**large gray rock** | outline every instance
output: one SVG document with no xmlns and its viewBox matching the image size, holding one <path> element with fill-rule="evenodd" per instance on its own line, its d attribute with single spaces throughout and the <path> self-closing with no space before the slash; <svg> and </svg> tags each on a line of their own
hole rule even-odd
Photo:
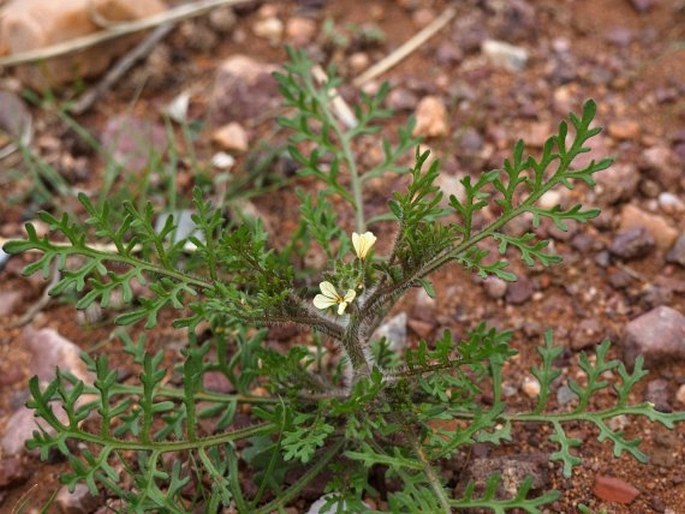
<svg viewBox="0 0 685 514">
<path fill-rule="evenodd" d="M 665 360 L 685 359 L 685 315 L 667 306 L 660 306 L 646 313 L 631 321 L 626 325 L 622 343 L 626 362 L 632 367 L 638 355 L 642 355 L 648 364 Z"/>
</svg>

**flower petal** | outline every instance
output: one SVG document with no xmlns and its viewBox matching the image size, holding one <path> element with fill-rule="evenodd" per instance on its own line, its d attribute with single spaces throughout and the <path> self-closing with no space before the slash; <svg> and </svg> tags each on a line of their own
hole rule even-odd
<svg viewBox="0 0 685 514">
<path fill-rule="evenodd" d="M 313 298 L 313 303 L 316 308 L 324 310 L 338 303 L 336 299 L 329 298 L 329 297 L 322 294 L 318 294 Z"/>
<path fill-rule="evenodd" d="M 336 301 L 337 304 L 337 301 L 340 297 L 334 285 L 327 281 L 322 281 L 319 285 L 321 291 L 323 295 Z"/>
<path fill-rule="evenodd" d="M 354 250 L 356 255 L 359 256 L 360 252 L 361 238 L 360 234 L 353 232 L 352 235 L 352 242 Z"/>
<path fill-rule="evenodd" d="M 364 260 L 372 246 L 374 245 L 377 239 L 375 235 L 372 232 L 368 231 L 361 235 L 356 233 L 352 233 L 352 241 L 354 249 L 356 254 L 359 259 Z"/>
<path fill-rule="evenodd" d="M 354 299 L 356 297 L 356 293 L 354 289 L 349 289 L 345 295 L 343 299 L 343 301 L 347 303 L 351 303 Z"/>
<path fill-rule="evenodd" d="M 348 304 L 348 302 L 343 301 L 342 303 L 341 301 L 338 307 L 338 315 L 343 315 Z"/>
</svg>

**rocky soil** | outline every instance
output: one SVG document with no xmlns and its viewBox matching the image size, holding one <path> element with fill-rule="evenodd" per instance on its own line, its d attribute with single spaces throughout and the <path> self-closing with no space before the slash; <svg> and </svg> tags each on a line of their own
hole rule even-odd
<svg viewBox="0 0 685 514">
<path fill-rule="evenodd" d="M 616 157 L 613 167 L 599 176 L 597 188 L 550 192 L 543 202 L 601 207 L 602 215 L 586 226 L 571 225 L 566 233 L 543 223 L 538 233 L 551 237 L 563 264 L 547 269 L 515 267 L 519 280 L 509 285 L 496 279 L 480 280 L 453 266 L 436 276 L 437 302 L 420 292 L 406 299 L 384 330 L 400 344 L 411 344 L 450 328 L 460 335 L 483 320 L 494 326 L 513 330 L 518 357 L 508 366 L 505 391 L 513 405 L 529 406 L 538 392 L 529 368 L 537 363 L 535 350 L 548 326 L 564 349 L 561 377 L 553 394 L 560 408 L 574 400 L 565 379 L 579 376 L 578 355 L 608 338 L 614 343 L 611 355 L 630 363 L 643 354 L 651 372 L 632 400 L 650 400 L 663 411 L 685 410 L 685 3 L 681 0 L 514 0 L 474 0 L 455 2 L 436 0 L 289 0 L 282 2 L 252 2 L 183 21 L 89 111 L 74 117 L 112 157 L 94 151 L 45 94 L 40 108 L 18 94 L 30 80 L 25 71 L 0 70 L 0 146 L 24 135 L 31 118 L 30 162 L 17 152 L 0 160 L 0 238 L 20 237 L 24 220 L 34 220 L 38 210 L 81 212 L 68 190 L 96 194 L 106 188 L 114 198 L 168 205 L 169 190 L 177 192 L 183 207 L 194 184 L 238 184 L 269 157 L 268 172 L 249 187 L 271 188 L 270 193 L 241 199 L 231 208 L 248 209 L 263 219 L 276 240 L 293 227 L 287 214 L 295 210 L 294 186 L 313 187 L 310 181 L 293 178 L 292 161 L 267 150 L 281 146 L 288 135 L 274 127 L 280 101 L 270 74 L 285 61 L 284 43 L 305 48 L 315 61 L 335 65 L 344 79 L 340 93 L 352 103 L 361 89 L 374 92 L 385 79 L 394 87 L 386 102 L 398 114 L 387 123 L 389 134 L 411 114 L 417 115 L 417 131 L 442 162 L 441 188 L 458 195 L 460 178 L 500 166 L 517 139 L 524 139 L 530 151 L 537 152 L 560 120 L 590 97 L 598 103 L 597 123 L 605 128 L 585 158 Z M 77 313 L 70 302 L 54 299 L 33 310 L 47 284 L 37 277 L 23 278 L 20 271 L 33 256 L 9 258 L 0 252 L 0 511 L 9 512 L 25 502 L 27 512 L 36 512 L 55 490 L 54 512 L 108 512 L 104 499 L 60 490 L 58 476 L 66 467 L 58 458 L 42 463 L 22 446 L 34 424 L 25 406 L 29 376 L 49 377 L 56 365 L 88 378 L 78 359 L 78 351 L 122 353 L 119 344 L 111 339 L 112 315 L 95 309 Z M 617 419 L 628 435 L 640 437 L 651 462 L 642 466 L 624 455 L 618 459 L 584 425 L 577 428 L 584 465 L 567 481 L 548 456 L 552 450 L 533 426 L 517 430 L 514 443 L 496 448 L 478 444 L 467 459 L 443 470 L 457 485 L 469 477 L 480 481 L 495 469 L 514 476 L 533 474 L 539 487 L 560 489 L 564 495 L 548 512 L 576 513 L 578 503 L 611 513 L 685 513 L 685 425 L 672 432 L 640 420 Z M 457 12 L 447 26 L 388 72 L 356 88 L 354 79 L 450 8 Z M 168 316 L 147 338 L 152 350 L 163 349 L 169 363 L 176 361 L 184 335 L 170 328 Z M 60 100 L 72 100 L 97 83 L 97 71 L 88 83 L 70 79 L 54 92 Z M 367 199 L 371 209 L 402 184 L 383 181 Z M 380 156 L 375 140 L 356 148 L 367 166 Z M 296 500 L 288 512 L 306 512 L 317 494 Z M 284 343 L 303 335 L 281 330 L 269 334 Z M 164 162 L 173 166 L 151 167 L 150 149 Z M 523 219 L 511 230 L 526 231 L 532 221 Z M 46 180 L 45 164 L 59 175 Z M 187 120 L 192 130 L 183 131 L 177 120 Z M 597 406 L 611 399 L 598 396 Z"/>
</svg>

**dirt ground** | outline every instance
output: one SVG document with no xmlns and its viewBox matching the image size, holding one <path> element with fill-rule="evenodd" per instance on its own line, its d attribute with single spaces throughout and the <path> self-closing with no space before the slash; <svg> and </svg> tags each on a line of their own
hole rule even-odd
<svg viewBox="0 0 685 514">
<path fill-rule="evenodd" d="M 158 120 L 160 108 L 183 91 L 191 91 L 190 118 L 212 120 L 211 92 L 217 67 L 228 57 L 239 53 L 276 65 L 286 60 L 282 42 L 272 43 L 254 34 L 253 27 L 270 9 L 284 23 L 296 15 L 316 21 L 317 35 L 305 46 L 318 61 L 335 63 L 344 77 L 342 92 L 350 101 L 357 95 L 351 83 L 363 66 L 379 61 L 451 5 L 458 12 L 448 26 L 376 81 L 387 80 L 408 98 L 388 127 L 405 121 L 414 108 L 411 99 L 433 94 L 446 100 L 451 134 L 426 142 L 444 164 L 444 173 L 451 176 L 499 167 L 517 138 L 529 141 L 532 152 L 569 110 L 577 111 L 585 99 L 592 98 L 598 103 L 597 124 L 612 128 L 597 139 L 593 156 L 614 155 L 618 166 L 637 165 L 640 180 L 632 195 L 608 201 L 601 191 L 578 190 L 569 199 L 602 208 L 602 216 L 586 226 L 572 227 L 572 235 L 552 233 L 555 251 L 565 259 L 562 264 L 544 270 L 515 267 L 531 290 L 518 302 L 509 294 L 500 299 L 466 271 L 450 266 L 435 278 L 438 295 L 431 334 L 450 328 L 461 335 L 481 321 L 514 331 L 513 345 L 520 353 L 507 369 L 506 383 L 515 391 L 511 405 L 527 406 L 530 401 L 520 390 L 537 358 L 535 350 L 547 326 L 554 329 L 556 342 L 565 345 L 564 376 L 577 376 L 577 355 L 607 338 L 616 343 L 611 356 L 622 357 L 620 345 L 626 323 L 661 304 L 685 313 L 685 267 L 665 260 L 666 250 L 657 249 L 633 260 L 607 258 L 607 249 L 617 234 L 622 211 L 628 204 L 656 214 L 681 234 L 685 231 L 685 212 L 659 204 L 659 194 L 666 192 L 685 203 L 685 2 L 678 0 L 441 1 L 437 0 L 292 0 L 238 8 L 236 28 L 207 45 L 194 41 L 208 30 L 204 17 L 174 31 L 162 44 L 171 58 L 142 64 L 77 121 L 93 134 L 101 134 L 108 120 L 125 111 L 144 119 Z M 580 502 L 597 512 L 620 513 L 685 512 L 685 426 L 680 426 L 670 440 L 661 427 L 631 418 L 625 432 L 642 439 L 645 452 L 669 455 L 643 466 L 626 456 L 613 458 L 610 445 L 599 443 L 593 430 L 580 424 L 573 435 L 584 440 L 579 452 L 585 461 L 567 481 L 556 463 L 545 471 L 551 487 L 564 493 L 548 512 L 575 513 Z M 13 258 L 0 273 L 0 291 L 20 291 L 21 301 L 0 325 L 0 431 L 10 414 L 25 400 L 29 354 L 16 344 L 22 329 L 8 327 L 40 297 L 44 282 L 20 277 L 20 269 L 29 257 Z M 103 161 L 91 152 L 80 152 L 72 132 L 49 110 L 32 108 L 41 153 L 78 154 L 83 170 L 69 172 L 64 178 L 75 188 L 96 192 L 105 176 Z M 112 331 L 111 319 L 105 314 L 90 322 L 81 320 L 70 303 L 52 299 L 31 321 L 34 327 L 52 327 L 85 350 L 102 347 Z M 22 222 L 33 217 L 38 209 L 76 208 L 72 200 L 38 203 L 33 196 L 12 200 L 30 189 L 30 181 L 25 177 L 0 182 L 0 235 L 8 238 L 20 235 Z M 31 471 L 28 480 L 5 491 L 0 510 L 10 513 L 21 497 L 30 494 L 29 509 L 38 507 L 58 486 L 63 462 L 45 463 L 26 455 L 22 463 Z M 276 234 L 289 230 L 288 211 L 295 208 L 294 186 L 311 187 L 311 182 L 296 179 L 293 185 L 251 200 Z M 676 389 L 685 382 L 685 361 L 654 364 L 632 400 L 644 401 L 647 384 L 664 379 L 668 406 L 679 411 L 685 408 L 676 398 Z M 529 57 L 524 69 L 517 72 L 493 66 L 483 56 L 480 45 L 487 38 L 503 40 L 527 50 Z M 630 505 L 603 502 L 592 492 L 595 478 L 604 475 L 622 478 L 641 492 Z M 515 431 L 515 442 L 496 449 L 480 449 L 492 457 L 554 451 L 532 426 Z M 244 122 L 255 150 L 258 143 L 281 144 L 286 134 L 275 133 L 271 112 Z M 174 345 L 183 336 L 168 327 L 168 318 L 148 337 L 152 349 L 164 349 L 170 362 L 179 356 Z M 644 163 L 653 147 L 668 147 L 676 161 L 671 167 L 670 183 Z M 216 149 L 210 139 L 213 128 L 208 122 L 194 146 L 198 161 L 208 163 Z M 196 180 L 184 155 L 176 180 L 179 194 L 187 198 Z M 322 35 L 327 21 L 351 38 L 349 46 L 335 46 Z M 419 320 L 421 307 L 412 293 L 398 308 Z M 251 153 L 238 157 L 235 174 L 245 173 Z M 363 38 L 360 27 L 373 28 L 383 39 Z M 293 503 L 294 512 L 306 512 L 308 501 L 301 499 Z M 75 87 L 58 94 L 75 95 Z M 418 340 L 410 325 L 410 340 Z"/>
</svg>

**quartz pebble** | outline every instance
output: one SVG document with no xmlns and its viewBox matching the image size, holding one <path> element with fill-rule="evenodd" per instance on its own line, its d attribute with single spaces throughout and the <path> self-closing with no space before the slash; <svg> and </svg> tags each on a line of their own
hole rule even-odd
<svg viewBox="0 0 685 514">
<path fill-rule="evenodd" d="M 277 44 L 280 42 L 284 29 L 284 24 L 278 17 L 269 17 L 267 18 L 256 21 L 253 26 L 253 31 L 256 36 L 266 39 L 272 44 Z"/>
<path fill-rule="evenodd" d="M 488 39 L 483 42 L 481 48 L 483 53 L 490 61 L 494 65 L 513 72 L 524 70 L 528 59 L 528 53 L 524 48 L 515 46 L 505 42 L 496 40 Z"/>
</svg>

